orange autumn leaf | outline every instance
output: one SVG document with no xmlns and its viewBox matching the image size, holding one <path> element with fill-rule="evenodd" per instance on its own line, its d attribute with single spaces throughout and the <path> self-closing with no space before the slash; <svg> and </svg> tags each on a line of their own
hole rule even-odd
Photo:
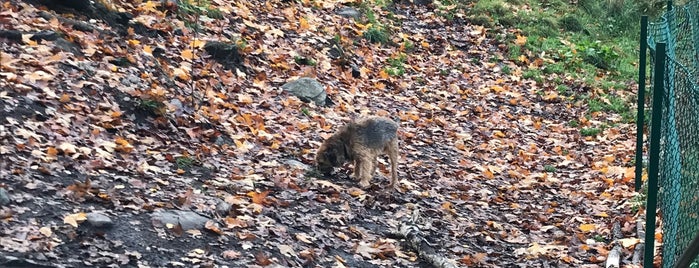
<svg viewBox="0 0 699 268">
<path fill-rule="evenodd" d="M 253 203 L 263 205 L 269 204 L 269 202 L 266 198 L 270 191 L 265 191 L 260 193 L 252 191 L 247 193 L 247 196 L 251 197 Z"/>
<path fill-rule="evenodd" d="M 494 176 L 493 172 L 487 169 L 485 171 L 484 169 L 483 175 L 488 179 L 493 179 L 494 177 Z"/>
<path fill-rule="evenodd" d="M 186 49 L 182 51 L 180 56 L 184 59 L 188 60 L 192 60 L 194 57 L 193 51 L 189 49 Z"/>
<path fill-rule="evenodd" d="M 59 100 L 62 103 L 66 103 L 70 102 L 70 99 L 71 101 L 70 95 L 69 95 L 65 93 L 63 94 L 62 94 Z"/>
<path fill-rule="evenodd" d="M 581 224 L 579 227 L 580 230 L 584 232 L 590 232 L 595 230 L 596 229 L 596 225 L 594 224 Z"/>
<path fill-rule="evenodd" d="M 57 155 L 58 151 L 55 147 L 49 147 L 47 150 L 46 154 L 49 156 L 53 157 Z"/>
<path fill-rule="evenodd" d="M 300 19 L 299 17 L 299 29 L 304 30 L 306 30 L 310 28 L 310 26 L 308 22 L 305 18 L 301 17 Z"/>
</svg>

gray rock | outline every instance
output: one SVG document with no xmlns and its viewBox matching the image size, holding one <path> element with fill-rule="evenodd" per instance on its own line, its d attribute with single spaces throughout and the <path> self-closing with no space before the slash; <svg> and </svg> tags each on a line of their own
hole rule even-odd
<svg viewBox="0 0 699 268">
<path fill-rule="evenodd" d="M 327 102 L 327 95 L 323 85 L 315 79 L 306 77 L 303 77 L 296 80 L 288 82 L 282 86 L 282 89 L 290 93 L 305 102 L 313 101 L 319 106 L 325 106 Z"/>
<path fill-rule="evenodd" d="M 113 225 L 111 218 L 106 215 L 102 213 L 97 212 L 93 212 L 88 214 L 87 215 L 87 220 L 92 226 L 97 227 L 109 227 Z"/>
<path fill-rule="evenodd" d="M 170 105 L 174 107 L 175 109 L 174 114 L 175 112 L 175 116 L 181 116 L 184 110 L 184 107 L 182 103 L 179 99 L 175 98 L 174 97 L 171 101 L 170 99 Z"/>
<path fill-rule="evenodd" d="M 5 206 L 10 204 L 11 200 L 9 194 L 4 188 L 0 188 L 0 206 Z"/>
<path fill-rule="evenodd" d="M 358 10 L 354 8 L 350 7 L 340 7 L 336 12 L 336 14 L 340 15 L 340 16 L 348 18 L 359 19 L 361 16 L 361 12 Z"/>
<path fill-rule="evenodd" d="M 171 224 L 175 225 L 179 224 L 183 230 L 200 229 L 204 228 L 205 224 L 209 219 L 194 212 L 188 211 L 173 210 L 171 211 L 160 211 L 154 212 L 151 218 L 154 224 L 159 225 Z"/>
<path fill-rule="evenodd" d="M 304 170 L 309 168 L 309 166 L 297 160 L 293 159 L 287 159 L 283 160 L 283 163 L 293 168 L 300 169 Z"/>
<path fill-rule="evenodd" d="M 130 74 L 125 77 L 121 79 L 121 83 L 126 86 L 130 86 L 139 85 L 142 80 L 138 77 L 132 74 Z"/>
<path fill-rule="evenodd" d="M 217 214 L 223 216 L 227 216 L 232 208 L 232 205 L 228 203 L 223 200 L 219 200 L 216 206 L 215 210 Z"/>
</svg>

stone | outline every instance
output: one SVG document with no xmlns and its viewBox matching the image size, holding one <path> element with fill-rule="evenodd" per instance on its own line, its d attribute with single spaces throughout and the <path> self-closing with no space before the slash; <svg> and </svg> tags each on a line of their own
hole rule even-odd
<svg viewBox="0 0 699 268">
<path fill-rule="evenodd" d="M 196 213 L 191 211 L 172 210 L 170 211 L 160 211 L 154 212 L 151 218 L 154 224 L 159 223 L 160 225 L 171 224 L 175 225 L 179 224 L 183 230 L 199 229 L 203 229 L 205 225 L 209 218 L 200 215 Z"/>
<path fill-rule="evenodd" d="M 92 212 L 87 214 L 87 220 L 92 226 L 97 227 L 109 227 L 113 225 L 113 223 L 110 217 L 102 213 L 98 212 Z"/>
<path fill-rule="evenodd" d="M 293 168 L 304 170 L 309 169 L 309 166 L 297 160 L 293 159 L 286 159 L 282 161 L 285 164 Z"/>
<path fill-rule="evenodd" d="M 4 188 L 0 188 L 0 206 L 6 206 L 10 204 L 11 202 L 11 200 L 8 192 Z"/>
<path fill-rule="evenodd" d="M 327 102 L 327 95 L 323 85 L 315 79 L 306 77 L 303 77 L 296 80 L 288 82 L 281 87 L 284 90 L 299 98 L 301 100 L 305 102 L 309 102 L 313 101 L 316 105 L 321 106 L 326 106 Z"/>
<path fill-rule="evenodd" d="M 215 210 L 217 214 L 223 216 L 227 216 L 232 208 L 232 205 L 228 203 L 223 200 L 219 200 L 216 206 Z"/>
<path fill-rule="evenodd" d="M 361 16 L 361 12 L 358 10 L 354 8 L 350 7 L 342 7 L 337 9 L 336 14 L 340 15 L 340 16 L 348 18 L 359 19 Z"/>
</svg>

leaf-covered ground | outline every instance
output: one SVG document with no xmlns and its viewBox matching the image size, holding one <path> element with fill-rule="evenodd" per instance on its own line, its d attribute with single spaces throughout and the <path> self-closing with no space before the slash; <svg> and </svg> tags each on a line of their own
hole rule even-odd
<svg viewBox="0 0 699 268">
<path fill-rule="evenodd" d="M 175 1 L 135 1 L 113 4 L 112 10 L 132 13 L 131 26 L 120 30 L 98 17 L 88 17 L 68 8 L 42 8 L 38 1 L 3 1 L 0 16 L 0 29 L 23 32 L 21 40 L 6 38 L 0 45 L 0 188 L 10 200 L 0 207 L 0 260 L 5 265 L 26 263 L 74 267 L 166 266 L 409 267 L 429 266 L 393 232 L 403 223 L 414 222 L 433 249 L 459 266 L 488 267 L 602 267 L 612 244 L 612 226 L 619 223 L 624 238 L 636 238 L 632 164 L 635 129 L 615 114 L 588 111 L 585 101 L 559 94 L 555 81 L 568 84 L 578 94 L 595 94 L 595 88 L 561 77 L 544 77 L 542 84 L 522 77 L 523 68 L 534 68 L 546 55 L 533 55 L 518 62 L 509 62 L 495 36 L 518 35 L 516 30 L 482 28 L 460 18 L 438 16 L 436 5 L 404 1 L 382 7 L 343 1 L 213 1 L 210 8 L 221 12 L 222 19 L 195 18 Z M 372 188 L 363 191 L 348 177 L 352 167 L 344 167 L 336 177 L 312 177 L 314 152 L 325 138 L 350 119 L 369 114 L 388 115 L 400 121 L 399 191 L 387 191 L 386 158 Z M 317 78 L 324 85 L 335 106 L 319 107 L 282 92 L 281 84 L 304 76 Z M 214 41 L 232 42 L 240 49 L 240 59 L 232 59 L 232 68 L 224 68 L 203 51 L 203 44 Z M 155 213 L 189 210 L 207 218 L 202 227 L 186 230 L 183 225 L 159 223 Z M 390 38 L 384 44 L 372 43 L 362 36 L 379 22 Z M 364 13 L 356 20 L 339 15 L 338 10 L 349 5 Z M 59 33 L 58 40 L 36 40 L 29 37 L 44 30 Z M 627 262 L 636 242 L 626 240 L 622 261 Z M 111 225 L 101 226 L 91 218 L 96 214 L 110 217 Z M 602 130 L 589 136 L 581 136 L 581 128 Z M 369 26 L 367 14 L 380 19 Z M 628 95 L 636 89 L 632 86 L 618 95 Z M 91 27 L 75 27 L 79 21 Z"/>
</svg>

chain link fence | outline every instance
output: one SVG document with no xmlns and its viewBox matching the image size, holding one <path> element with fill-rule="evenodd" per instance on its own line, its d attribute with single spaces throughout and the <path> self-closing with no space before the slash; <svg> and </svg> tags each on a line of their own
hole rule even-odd
<svg viewBox="0 0 699 268">
<path fill-rule="evenodd" d="M 694 0 L 681 6 L 675 6 L 670 9 L 656 22 L 647 24 L 647 39 L 640 42 L 647 42 L 651 57 L 652 91 L 662 90 L 649 99 L 653 104 L 653 109 L 661 109 L 651 115 L 651 136 L 648 199 L 648 213 L 655 213 L 655 206 L 651 207 L 656 192 L 662 232 L 662 267 L 675 267 L 680 257 L 694 238 L 699 232 L 699 87 L 698 83 L 699 61 L 699 0 Z M 655 224 L 654 217 L 647 217 L 646 232 L 653 232 Z M 652 251 L 645 257 L 652 256 L 653 241 L 648 241 L 652 234 L 646 237 L 646 251 Z M 657 135 L 658 151 L 653 150 L 653 135 Z M 694 262 L 689 266 L 699 268 L 699 258 L 694 257 Z M 645 259 L 646 267 L 652 267 L 652 260 Z M 657 170 L 657 182 L 652 178 Z M 659 126 L 659 132 L 652 129 Z M 643 61 L 640 67 L 645 68 Z M 665 46 L 657 46 L 662 42 Z M 659 159 L 654 163 L 653 158 Z M 658 52 L 665 55 L 658 56 Z M 662 79 L 658 79 L 658 73 Z"/>
</svg>

